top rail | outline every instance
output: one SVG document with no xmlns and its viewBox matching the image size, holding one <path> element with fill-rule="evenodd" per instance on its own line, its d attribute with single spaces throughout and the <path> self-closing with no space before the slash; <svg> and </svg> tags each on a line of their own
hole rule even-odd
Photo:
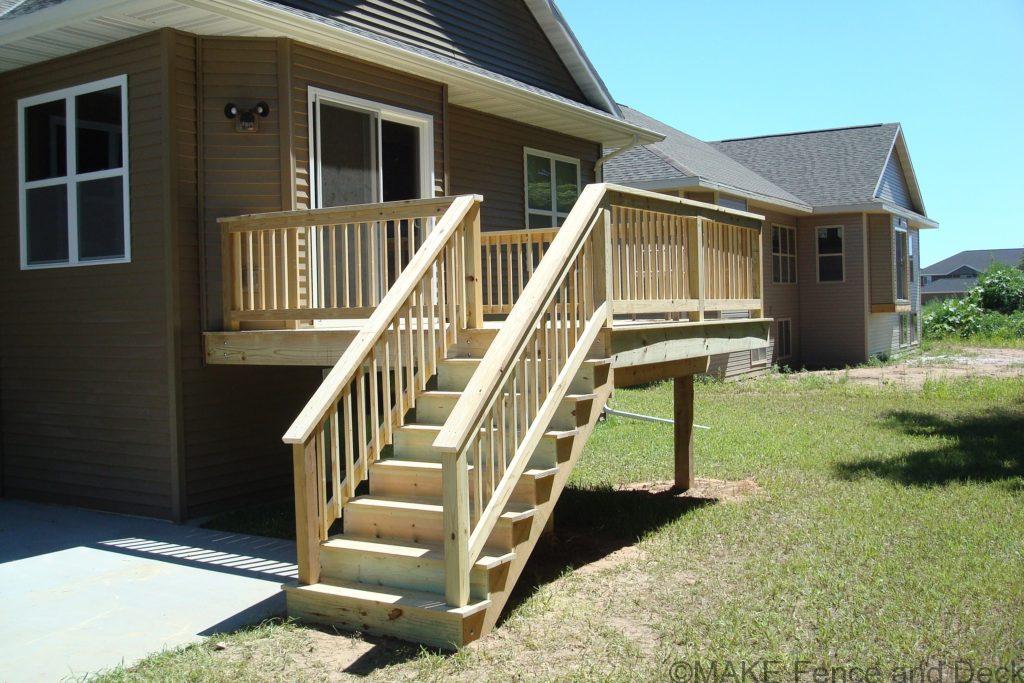
<svg viewBox="0 0 1024 683">
<path fill-rule="evenodd" d="M 447 196 L 441 197 L 352 205 L 304 210 L 295 210 L 243 215 L 219 218 L 218 222 L 224 231 L 231 233 L 255 230 L 267 230 L 286 227 L 291 228 L 319 225 L 386 221 L 427 216 L 432 214 L 439 218 L 452 204 L 457 197 Z"/>
</svg>

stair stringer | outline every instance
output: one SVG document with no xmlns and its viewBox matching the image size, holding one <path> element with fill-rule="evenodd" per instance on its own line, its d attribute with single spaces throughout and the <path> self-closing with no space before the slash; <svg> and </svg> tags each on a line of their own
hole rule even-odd
<svg viewBox="0 0 1024 683">
<path fill-rule="evenodd" d="M 591 402 L 590 412 L 585 423 L 580 426 L 572 445 L 569 458 L 558 465 L 558 471 L 555 475 L 550 495 L 546 502 L 535 506 L 536 511 L 532 519 L 529 535 L 515 549 L 515 555 L 508 568 L 508 572 L 502 589 L 489 593 L 490 604 L 483 613 L 483 621 L 479 629 L 479 637 L 487 635 L 499 619 L 509 598 L 539 539 L 542 535 L 568 479 L 583 451 L 611 395 L 614 386 L 612 366 L 608 362 L 605 383 L 594 388 L 595 400 Z M 459 644 L 466 645 L 469 641 Z"/>
</svg>

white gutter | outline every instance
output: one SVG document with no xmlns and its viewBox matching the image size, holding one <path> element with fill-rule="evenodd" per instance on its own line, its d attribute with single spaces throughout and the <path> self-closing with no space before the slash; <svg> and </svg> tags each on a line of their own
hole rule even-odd
<svg viewBox="0 0 1024 683">
<path fill-rule="evenodd" d="M 635 181 L 625 182 L 621 184 L 638 189 L 660 191 L 675 190 L 698 187 L 704 189 L 719 191 L 745 198 L 749 200 L 789 210 L 809 214 L 813 212 L 810 205 L 794 203 L 790 201 L 742 189 L 723 183 L 713 182 L 697 176 L 686 176 L 645 181 Z"/>
<path fill-rule="evenodd" d="M 615 157 L 631 149 L 640 145 L 640 135 L 634 134 L 630 142 L 599 158 L 595 163 L 595 173 L 596 183 L 604 182 L 603 177 L 603 168 L 606 162 Z"/>
</svg>

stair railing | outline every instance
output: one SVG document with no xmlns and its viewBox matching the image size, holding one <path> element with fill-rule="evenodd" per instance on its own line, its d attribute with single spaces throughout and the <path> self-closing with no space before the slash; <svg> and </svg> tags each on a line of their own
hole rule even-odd
<svg viewBox="0 0 1024 683">
<path fill-rule="evenodd" d="M 370 464 L 379 458 L 384 447 L 392 443 L 393 431 L 404 424 L 405 413 L 414 406 L 450 346 L 458 342 L 465 329 L 482 327 L 480 284 L 480 196 L 467 195 L 447 199 L 449 206 L 377 305 L 363 327 L 328 374 L 282 438 L 293 447 L 293 454 L 299 581 L 307 585 L 319 581 L 319 547 L 358 485 L 367 478 Z"/>
<path fill-rule="evenodd" d="M 446 602 L 463 607 L 469 600 L 469 569 L 477 559 L 550 422 L 576 374 L 602 330 L 611 324 L 608 213 L 603 203 L 606 185 L 591 185 L 585 188 L 530 278 L 435 441 L 433 446 L 442 452 L 443 516 L 445 535 Z M 473 501 L 469 499 L 468 464 L 473 463 Z"/>
</svg>

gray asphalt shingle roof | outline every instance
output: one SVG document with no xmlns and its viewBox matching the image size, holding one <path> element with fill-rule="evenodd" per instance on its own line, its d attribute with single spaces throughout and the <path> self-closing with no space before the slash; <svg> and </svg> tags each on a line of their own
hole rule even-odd
<svg viewBox="0 0 1024 683">
<path fill-rule="evenodd" d="M 900 125 L 892 123 L 717 141 L 709 144 L 815 207 L 855 204 L 874 201 L 876 188 Z"/>
<path fill-rule="evenodd" d="M 966 292 L 972 288 L 977 284 L 977 278 L 942 278 L 926 284 L 921 289 L 921 294 L 937 294 L 960 293 Z"/>
<path fill-rule="evenodd" d="M 1024 256 L 1024 248 L 1010 248 L 1006 249 L 991 249 L 965 250 L 922 269 L 922 274 L 931 275 L 945 275 L 965 265 L 979 272 L 986 270 L 992 262 L 998 262 L 1013 266 L 1018 266 Z"/>
<path fill-rule="evenodd" d="M 628 122 L 658 132 L 665 136 L 665 140 L 640 147 L 632 148 L 609 160 L 604 168 L 604 178 L 610 182 L 625 183 L 658 180 L 670 180 L 696 177 L 756 195 L 805 206 L 805 202 L 711 145 L 620 103 L 620 109 Z"/>
</svg>

